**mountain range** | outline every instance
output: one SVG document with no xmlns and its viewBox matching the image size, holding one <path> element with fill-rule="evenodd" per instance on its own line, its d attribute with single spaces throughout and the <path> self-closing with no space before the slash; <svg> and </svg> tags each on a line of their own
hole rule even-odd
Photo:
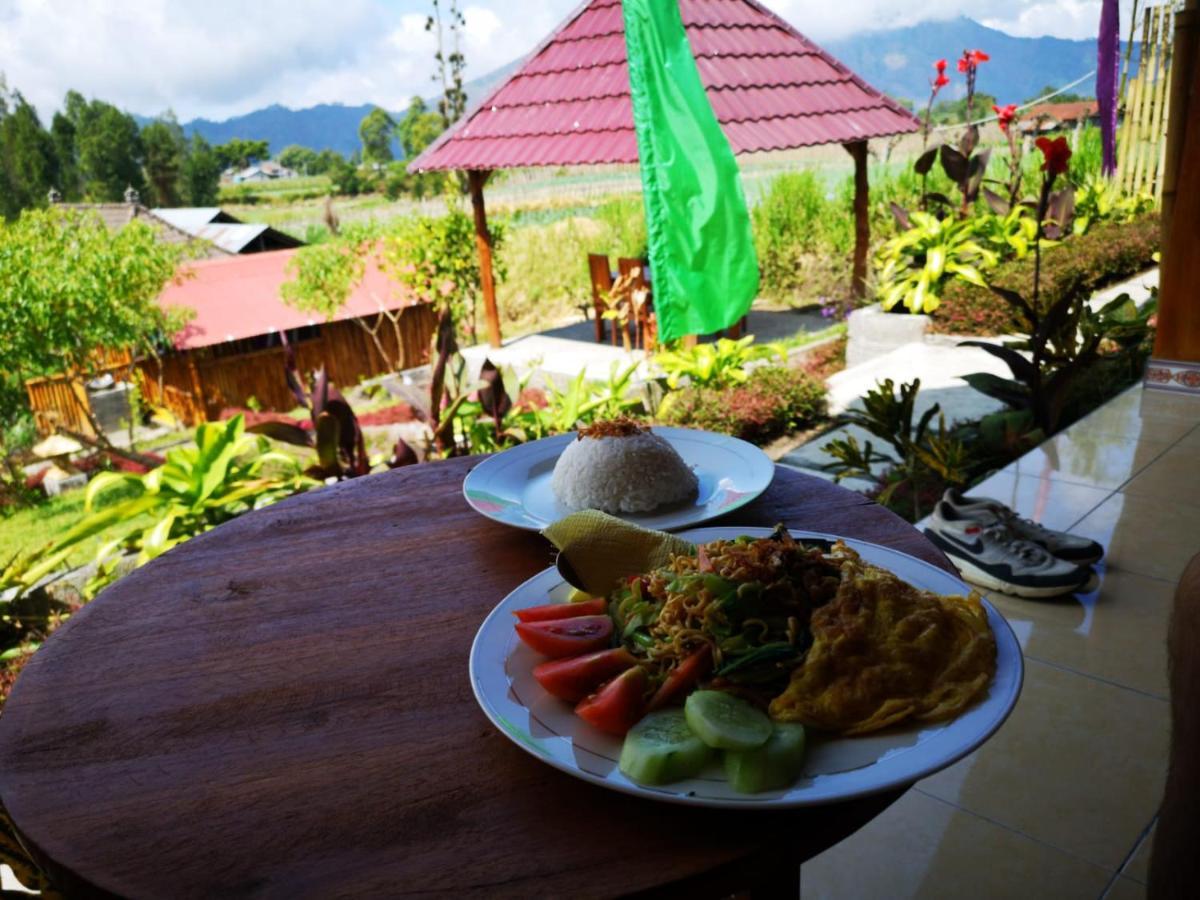
<svg viewBox="0 0 1200 900">
<path fill-rule="evenodd" d="M 1020 102 L 1030 98 L 1047 85 L 1065 86 L 1096 68 L 1096 40 L 1070 40 L 1048 37 L 1016 37 L 963 17 L 895 29 L 863 32 L 847 38 L 823 43 L 824 48 L 877 88 L 898 99 L 911 100 L 920 108 L 928 95 L 933 62 L 940 58 L 949 59 L 952 81 L 940 97 L 954 99 L 964 95 L 963 79 L 954 70 L 954 61 L 964 49 L 984 49 L 992 58 L 979 69 L 977 90 L 996 96 L 1001 102 Z M 322 104 L 297 111 L 277 104 L 223 121 L 196 119 L 183 124 L 185 134 L 199 133 L 211 143 L 223 143 L 232 138 L 267 139 L 274 153 L 293 143 L 319 150 L 329 148 L 347 155 L 360 148 L 357 126 L 374 105 Z M 465 85 L 470 100 L 477 100 L 521 63 L 519 59 Z M 1088 95 L 1094 93 L 1094 77 L 1088 77 L 1071 91 Z M 395 117 L 403 117 L 403 111 L 391 111 Z"/>
</svg>

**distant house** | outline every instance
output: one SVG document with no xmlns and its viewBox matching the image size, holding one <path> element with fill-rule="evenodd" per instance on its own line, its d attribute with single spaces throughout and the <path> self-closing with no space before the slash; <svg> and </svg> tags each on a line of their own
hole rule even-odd
<svg viewBox="0 0 1200 900">
<path fill-rule="evenodd" d="M 111 230 L 118 230 L 131 221 L 140 220 L 156 229 L 161 240 L 170 243 L 202 242 L 203 255 L 212 258 L 300 247 L 305 242 L 265 224 L 245 223 L 217 207 L 199 208 L 148 208 L 142 205 L 137 191 L 128 189 L 124 203 L 57 203 L 63 208 L 96 212 Z"/>
<path fill-rule="evenodd" d="M 298 175 L 295 171 L 282 166 L 271 160 L 251 165 L 232 174 L 230 180 L 234 183 L 250 183 L 293 178 Z"/>
<path fill-rule="evenodd" d="M 347 387 L 366 377 L 427 363 L 435 322 L 434 310 L 388 278 L 374 261 L 367 264 L 364 278 L 331 322 L 288 306 L 281 299 L 281 286 L 290 278 L 286 267 L 297 251 L 292 249 L 206 259 L 187 264 L 158 298 L 162 308 L 186 307 L 196 315 L 173 339 L 174 349 L 158 358 L 132 362 L 127 354 L 113 354 L 108 369 L 121 380 L 131 372 L 146 402 L 167 408 L 189 426 L 218 417 L 223 409 L 246 407 L 252 398 L 265 410 L 288 411 L 297 404 L 286 383 L 281 333 L 287 335 L 302 373 L 323 367 L 335 383 Z M 92 403 L 81 379 L 64 375 L 27 381 L 26 388 L 40 433 L 51 433 L 57 425 L 86 434 L 92 430 L 83 405 Z"/>
<path fill-rule="evenodd" d="M 180 207 L 176 208 L 156 208 L 150 211 L 155 216 L 165 221 L 175 228 L 195 237 L 209 242 L 231 254 L 243 254 L 301 247 L 304 242 L 272 227 L 258 223 L 245 223 L 217 207 L 192 208 Z"/>
<path fill-rule="evenodd" d="M 1088 124 L 1098 124 L 1100 119 L 1097 100 L 1085 100 L 1060 103 L 1051 103 L 1037 104 L 1022 112 L 1019 127 L 1022 132 L 1029 134 L 1037 134 L 1081 127 Z"/>
</svg>

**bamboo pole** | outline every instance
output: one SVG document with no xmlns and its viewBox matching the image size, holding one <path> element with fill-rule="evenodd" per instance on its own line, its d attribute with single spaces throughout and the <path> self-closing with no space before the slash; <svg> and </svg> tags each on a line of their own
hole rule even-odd
<svg viewBox="0 0 1200 900">
<path fill-rule="evenodd" d="M 1133 138 L 1135 115 L 1140 95 L 1140 88 L 1143 78 L 1140 62 L 1141 58 L 1139 51 L 1139 74 L 1130 80 L 1128 88 L 1128 99 L 1124 106 L 1124 111 L 1120 125 L 1120 136 L 1118 154 L 1118 169 L 1116 180 L 1120 189 L 1124 190 L 1127 184 L 1132 165 L 1131 158 L 1133 151 Z"/>
<path fill-rule="evenodd" d="M 1121 78 L 1118 94 L 1118 106 L 1122 110 L 1126 95 L 1126 87 L 1132 52 L 1135 41 L 1136 28 L 1138 17 L 1139 4 L 1140 0 L 1133 0 L 1133 6 L 1130 19 L 1130 23 L 1122 67 Z"/>
<path fill-rule="evenodd" d="M 1140 155 L 1141 125 L 1146 96 L 1150 87 L 1149 79 L 1151 55 L 1150 35 L 1152 11 L 1147 7 L 1143 12 L 1142 40 L 1139 49 L 1138 74 L 1134 80 L 1135 94 L 1132 107 L 1127 114 L 1127 122 L 1129 130 L 1129 144 L 1124 175 L 1121 184 L 1122 190 L 1129 191 L 1133 189 L 1136 165 Z"/>
<path fill-rule="evenodd" d="M 1194 69 L 1200 32 L 1200 16 L 1197 9 L 1197 0 L 1186 0 L 1184 7 L 1176 16 L 1174 39 L 1174 49 L 1169 96 L 1168 122 L 1164 144 L 1165 154 L 1162 183 L 1161 232 L 1162 257 L 1168 256 L 1176 197 L 1176 190 L 1185 134 L 1182 123 L 1187 121 L 1189 102 L 1189 75 Z"/>
<path fill-rule="evenodd" d="M 1130 192 L 1135 193 L 1141 190 L 1144 178 L 1147 142 L 1152 139 L 1149 128 L 1152 111 L 1153 94 L 1158 80 L 1159 56 L 1157 41 L 1160 6 L 1148 7 L 1150 61 L 1147 69 L 1136 126 L 1135 142 L 1136 154 L 1133 173 L 1130 186 Z"/>
<path fill-rule="evenodd" d="M 1152 155 L 1149 164 L 1151 191 L 1156 199 L 1161 195 L 1163 165 L 1165 157 L 1165 133 L 1168 113 L 1166 106 L 1170 73 L 1172 50 L 1171 40 L 1173 19 L 1171 3 L 1163 6 L 1161 35 L 1162 61 L 1162 70 L 1155 93 L 1155 115 L 1152 132 L 1154 137 L 1154 143 L 1151 151 Z"/>
</svg>

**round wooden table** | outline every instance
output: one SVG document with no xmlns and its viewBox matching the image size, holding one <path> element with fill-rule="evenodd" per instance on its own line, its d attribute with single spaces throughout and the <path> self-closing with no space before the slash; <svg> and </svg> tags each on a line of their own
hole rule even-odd
<svg viewBox="0 0 1200 900">
<path fill-rule="evenodd" d="M 56 878 L 74 891 L 146 897 L 473 895 L 500 896 L 610 896 L 650 890 L 682 896 L 714 894 L 796 872 L 799 863 L 848 836 L 893 802 L 901 791 L 825 807 L 765 813 L 687 808 L 630 797 L 583 782 L 544 765 L 509 742 L 484 718 L 471 693 L 466 662 L 474 633 L 487 612 L 518 584 L 552 562 L 551 547 L 540 535 L 503 526 L 475 514 L 461 496 L 461 483 L 479 457 L 407 468 L 338 484 L 242 517 L 192 540 L 126 577 L 66 623 L 26 666 L 0 719 L 0 798 L 28 845 Z M 878 542 L 950 568 L 944 557 L 911 526 L 860 495 L 780 467 L 764 496 L 718 522 L 820 529 Z"/>
</svg>

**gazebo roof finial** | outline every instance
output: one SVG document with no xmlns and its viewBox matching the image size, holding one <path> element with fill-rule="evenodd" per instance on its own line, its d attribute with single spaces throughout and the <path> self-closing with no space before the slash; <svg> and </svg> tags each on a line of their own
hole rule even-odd
<svg viewBox="0 0 1200 900">
<path fill-rule="evenodd" d="M 49 204 L 53 205 L 61 202 L 62 196 L 59 190 L 52 186 L 49 190 L 47 195 Z"/>
<path fill-rule="evenodd" d="M 124 199 L 127 204 L 132 205 L 137 205 L 140 201 L 140 196 L 138 191 L 131 185 L 128 185 L 124 193 Z"/>
</svg>

